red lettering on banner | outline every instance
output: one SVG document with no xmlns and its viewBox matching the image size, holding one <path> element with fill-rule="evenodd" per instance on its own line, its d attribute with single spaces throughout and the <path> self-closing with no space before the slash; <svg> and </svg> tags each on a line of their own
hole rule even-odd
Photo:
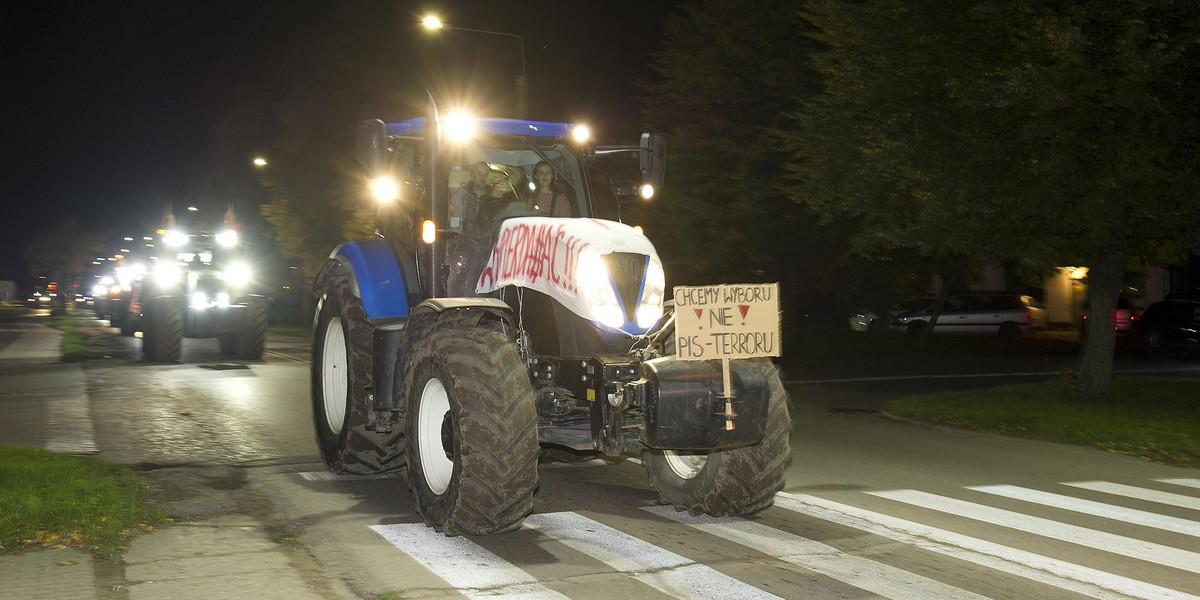
<svg viewBox="0 0 1200 600">
<path fill-rule="evenodd" d="M 545 224 L 532 225 L 525 223 L 504 227 L 492 251 L 488 264 L 484 269 L 477 284 L 481 289 L 493 289 L 499 282 L 518 281 L 536 284 L 544 278 L 550 285 L 573 297 L 577 294 L 577 284 L 575 280 L 575 270 L 580 253 L 589 245 L 577 236 L 567 233 L 565 225 Z"/>
</svg>

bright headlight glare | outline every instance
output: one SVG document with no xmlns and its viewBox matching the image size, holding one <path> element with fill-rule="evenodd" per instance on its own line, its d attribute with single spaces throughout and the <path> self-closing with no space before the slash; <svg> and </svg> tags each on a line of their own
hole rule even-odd
<svg viewBox="0 0 1200 600">
<path fill-rule="evenodd" d="M 602 324 L 611 328 L 620 328 L 625 322 L 623 311 L 618 299 L 609 272 L 598 254 L 586 251 L 581 253 L 576 272 L 576 281 L 578 282 L 581 295 L 587 305 L 592 318 Z"/>
<path fill-rule="evenodd" d="M 399 194 L 399 187 L 396 181 L 389 177 L 383 176 L 371 180 L 370 185 L 370 189 L 373 196 L 376 200 L 382 203 L 389 203 L 395 200 Z"/>
<path fill-rule="evenodd" d="M 182 232 L 173 230 L 168 230 L 163 235 L 163 240 L 166 245 L 170 247 L 178 247 L 186 245 L 188 241 L 188 235 Z"/>
<path fill-rule="evenodd" d="M 196 308 L 206 308 L 208 305 L 207 298 L 204 292 L 195 292 L 191 298 L 191 307 Z"/>
<path fill-rule="evenodd" d="M 93 288 L 92 295 L 97 298 L 106 296 L 108 289 L 101 283 L 97 283 Z"/>
<path fill-rule="evenodd" d="M 179 282 L 181 275 L 181 270 L 177 264 L 171 263 L 160 263 L 155 268 L 153 275 L 155 282 L 162 286 L 168 286 L 173 285 Z"/>
<path fill-rule="evenodd" d="M 222 292 L 217 294 L 216 299 L 216 305 L 220 307 L 228 307 L 230 303 L 230 297 L 228 293 Z"/>
<path fill-rule="evenodd" d="M 458 112 L 449 114 L 442 122 L 445 133 L 451 141 L 458 143 L 464 142 L 470 139 L 474 134 L 474 120 L 468 115 L 464 113 Z"/>
<path fill-rule="evenodd" d="M 236 246 L 238 242 L 238 236 L 235 230 L 226 230 L 216 235 L 216 241 L 222 246 L 229 247 Z"/>
<path fill-rule="evenodd" d="M 641 301 L 636 314 L 638 328 L 646 329 L 654 325 L 662 317 L 665 291 L 665 275 L 661 265 L 657 260 L 649 259 L 645 275 Z"/>
<path fill-rule="evenodd" d="M 583 125 L 577 125 L 571 131 L 571 135 L 573 140 L 578 143 L 583 143 L 588 141 L 591 137 L 590 127 Z"/>
<path fill-rule="evenodd" d="M 225 279 L 227 283 L 236 286 L 244 285 L 250 281 L 252 274 L 250 267 L 244 263 L 233 263 L 225 270 Z"/>
<path fill-rule="evenodd" d="M 639 188 L 639 194 L 642 199 L 647 200 L 652 199 L 656 191 L 653 185 L 648 183 L 644 183 Z"/>
</svg>

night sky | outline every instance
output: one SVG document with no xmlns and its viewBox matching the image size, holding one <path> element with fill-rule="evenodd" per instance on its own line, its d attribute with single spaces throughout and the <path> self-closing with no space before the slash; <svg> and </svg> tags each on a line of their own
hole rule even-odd
<svg viewBox="0 0 1200 600">
<path fill-rule="evenodd" d="M 300 33 L 322 25 L 333 4 L 350 5 L 366 22 L 386 8 L 387 18 L 403 15 L 395 25 L 396 54 L 419 59 L 436 53 L 445 63 L 496 61 L 497 86 L 508 86 L 520 58 L 516 43 L 463 32 L 442 32 L 455 51 L 449 54 L 418 27 L 419 15 L 436 11 L 450 25 L 518 34 L 524 38 L 532 119 L 613 118 L 637 112 L 635 82 L 651 76 L 648 54 L 658 49 L 671 2 L 545 0 L 435 3 L 334 2 L 327 0 L 167 2 L 0 0 L 0 79 L 2 83 L 4 168 L 0 184 L 0 279 L 28 280 L 22 249 L 27 237 L 65 214 L 78 218 L 81 228 L 118 234 L 132 223 L 154 225 L 167 203 L 195 197 L 196 182 L 203 178 L 201 157 L 212 150 L 214 123 L 245 100 L 235 92 L 241 86 L 273 81 Z M 361 115 L 394 120 L 414 115 L 400 107 L 393 114 Z M 260 188 L 246 194 L 267 199 Z"/>
</svg>

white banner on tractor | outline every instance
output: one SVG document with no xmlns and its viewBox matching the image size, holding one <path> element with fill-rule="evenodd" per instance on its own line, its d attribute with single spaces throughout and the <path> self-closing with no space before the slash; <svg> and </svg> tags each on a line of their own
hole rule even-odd
<svg viewBox="0 0 1200 600">
<path fill-rule="evenodd" d="M 504 220 L 489 258 L 476 285 L 476 293 L 489 293 L 508 284 L 538 290 L 556 299 L 573 312 L 587 318 L 588 310 L 579 294 L 576 272 L 580 254 L 586 250 L 601 256 L 615 251 L 647 255 L 657 261 L 657 254 L 651 242 L 634 228 L 621 223 L 600 219 L 582 218 L 521 217 Z"/>
</svg>

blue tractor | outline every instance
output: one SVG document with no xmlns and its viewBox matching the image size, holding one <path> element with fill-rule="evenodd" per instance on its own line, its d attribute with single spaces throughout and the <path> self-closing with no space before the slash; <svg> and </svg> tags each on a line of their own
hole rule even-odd
<svg viewBox="0 0 1200 600">
<path fill-rule="evenodd" d="M 665 144 L 659 135 L 645 133 L 635 146 L 595 146 L 581 128 L 565 123 L 504 119 L 440 118 L 432 98 L 425 116 L 393 123 L 366 121 L 359 125 L 359 159 L 373 188 L 383 192 L 374 239 L 343 243 L 334 249 L 317 274 L 311 388 L 317 440 L 324 460 L 334 472 L 360 474 L 404 471 L 425 523 L 446 534 L 484 535 L 516 529 L 532 510 L 541 450 L 557 448 L 616 456 L 637 450 L 661 501 L 696 514 L 747 514 L 770 506 L 790 460 L 788 400 L 776 368 L 768 359 L 733 360 L 730 372 L 732 394 L 725 396 L 720 363 L 678 360 L 674 355 L 673 315 L 664 311 L 665 275 L 653 246 L 640 230 L 598 215 L 619 214 L 619 199 L 640 192 L 646 198 L 664 181 Z M 623 157 L 638 158 L 643 187 L 619 187 L 596 163 Z M 542 216 L 535 198 L 554 196 L 557 216 Z M 554 193 L 537 195 L 548 184 Z"/>
</svg>

